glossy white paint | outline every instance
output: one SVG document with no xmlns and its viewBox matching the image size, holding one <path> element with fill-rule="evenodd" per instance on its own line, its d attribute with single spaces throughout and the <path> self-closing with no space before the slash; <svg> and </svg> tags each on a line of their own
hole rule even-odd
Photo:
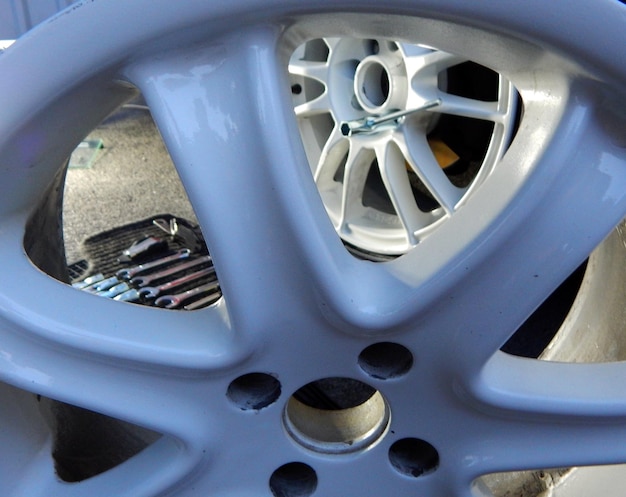
<svg viewBox="0 0 626 497">
<path fill-rule="evenodd" d="M 0 0 L 0 38 L 16 38 L 69 5 L 74 2 L 71 0 Z"/>
<path fill-rule="evenodd" d="M 513 132 L 517 103 L 517 91 L 505 78 L 496 76 L 490 83 L 481 82 L 494 94 L 492 102 L 451 94 L 440 74 L 449 68 L 468 61 L 458 56 L 423 46 L 349 37 L 318 40 L 300 46 L 290 58 L 289 67 L 292 84 L 299 84 L 302 90 L 294 99 L 295 111 L 312 172 L 329 216 L 341 238 L 353 246 L 375 254 L 403 254 L 415 246 L 462 206 L 501 160 Z M 451 115 L 472 118 L 473 123 L 456 129 L 459 134 L 480 122 L 489 122 L 494 128 L 475 148 L 485 147 L 486 153 L 479 159 L 480 171 L 466 186 L 455 186 L 439 164 L 427 138 L 442 117 Z M 400 122 L 390 121 L 370 132 L 345 135 L 343 125 L 399 112 L 412 112 Z M 384 207 L 367 205 L 366 195 L 370 165 L 374 161 L 390 204 Z M 430 210 L 418 207 L 406 170 L 413 172 L 438 205 Z M 328 53 L 325 58 L 309 47 L 315 43 L 326 45 Z M 354 77 L 349 76 L 347 68 L 355 66 Z M 322 94 L 315 85 L 311 89 L 311 80 L 322 86 Z M 336 181 L 340 173 L 343 181 Z"/>
<path fill-rule="evenodd" d="M 497 350 L 532 310 L 584 259 L 626 213 L 624 115 L 626 8 L 615 0 L 493 1 L 317 1 L 314 7 L 295 0 L 221 2 L 148 0 L 129 2 L 102 0 L 80 3 L 23 37 L 0 56 L 0 165 L 3 185 L 0 200 L 0 379 L 7 384 L 117 417 L 163 433 L 164 438 L 125 464 L 80 484 L 61 483 L 54 475 L 47 443 L 36 432 L 29 436 L 3 431 L 3 439 L 18 447 L 24 470 L 0 465 L 0 482 L 15 496 L 269 495 L 269 476 L 283 464 L 298 460 L 314 468 L 318 479 L 316 495 L 484 496 L 473 481 L 483 474 L 500 471 L 626 462 L 626 445 L 614 442 L 626 436 L 626 397 L 620 383 L 626 372 L 624 363 L 588 365 L 546 363 L 507 356 Z M 287 63 L 290 53 L 303 39 L 324 36 L 374 36 L 430 45 L 489 66 L 509 79 L 522 94 L 525 112 L 516 137 L 497 169 L 450 219 L 414 249 L 393 262 L 378 264 L 353 259 L 345 250 L 327 216 L 310 173 L 288 91 Z M 29 262 L 21 245 L 26 218 L 52 176 L 84 134 L 133 93 L 133 84 L 143 92 L 187 190 L 212 253 L 225 298 L 218 306 L 187 314 L 132 306 L 86 295 L 49 278 Z M 289 438 L 281 422 L 284 405 L 295 390 L 320 377 L 348 377 L 367 382 L 380 391 L 392 411 L 389 432 L 371 449 L 345 455 L 311 453 Z M 371 343 L 387 340 L 401 343 L 414 353 L 414 366 L 404 377 L 385 381 L 370 377 L 357 366 L 358 354 Z M 231 380 L 250 372 L 270 373 L 280 380 L 283 393 L 275 403 L 257 412 L 240 411 L 224 395 Z M 435 471 L 417 479 L 398 474 L 389 462 L 388 449 L 405 436 L 424 439 L 437 449 L 441 462 Z M 14 410 L 7 409 L 2 419 L 15 422 Z M 565 485 L 558 495 L 572 497 Z"/>
</svg>

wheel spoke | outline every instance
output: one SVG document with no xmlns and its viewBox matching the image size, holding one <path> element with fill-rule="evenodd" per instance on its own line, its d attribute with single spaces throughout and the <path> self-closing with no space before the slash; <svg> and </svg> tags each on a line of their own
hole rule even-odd
<svg viewBox="0 0 626 497">
<path fill-rule="evenodd" d="M 441 99 L 441 104 L 434 111 L 440 113 L 489 121 L 496 123 L 503 123 L 507 117 L 507 113 L 500 108 L 500 102 L 492 102 L 482 101 L 441 92 L 439 92 L 437 97 Z"/>
<path fill-rule="evenodd" d="M 609 421 L 593 416 L 573 418 L 568 416 L 555 418 L 547 422 L 538 417 L 520 421 L 500 422 L 494 418 L 489 427 L 485 425 L 478 433 L 486 443 L 481 444 L 479 439 L 473 439 L 468 443 L 476 447 L 481 447 L 477 454 L 478 458 L 489 454 L 489 461 L 479 471 L 484 474 L 506 471 L 515 471 L 535 469 L 563 468 L 577 466 L 588 466 L 626 463 L 626 451 L 623 446 L 614 443 L 615 439 L 620 439 L 626 435 L 623 416 Z M 490 434 L 501 432 L 494 436 Z"/>
<path fill-rule="evenodd" d="M 413 195 L 407 175 L 406 164 L 404 156 L 391 140 L 379 144 L 376 148 L 376 155 L 381 175 L 389 196 L 399 218 L 406 231 L 407 238 L 410 245 L 416 245 L 415 232 L 430 221 L 427 215 L 418 208 Z"/>
<path fill-rule="evenodd" d="M 487 364 L 482 375 L 482 383 L 476 392 L 492 405 L 507 409 L 534 414 L 561 416 L 563 421 L 586 420 L 613 419 L 626 419 L 626 396 L 619 382 L 613 381 L 626 375 L 626 363 L 598 363 L 592 364 L 564 363 L 521 358 L 498 352 Z M 518 378 L 525 378 L 522 383 Z"/>
<path fill-rule="evenodd" d="M 405 59 L 409 81 L 412 81 L 419 75 L 421 81 L 424 81 L 437 87 L 437 75 L 442 71 L 467 60 L 459 56 L 442 51 L 429 49 L 413 45 L 414 46 L 401 45 L 406 55 Z"/>
<path fill-rule="evenodd" d="M 294 109 L 296 116 L 300 118 L 305 118 L 327 113 L 331 113 L 331 107 L 327 92 L 325 91 L 321 95 L 311 100 L 296 106 Z"/>
<path fill-rule="evenodd" d="M 356 140 L 352 140 L 346 161 L 343 178 L 341 206 L 341 215 L 338 226 L 338 231 L 343 232 L 349 229 L 349 225 L 351 214 L 361 209 L 364 189 L 373 156 L 372 151 L 364 147 Z"/>
<path fill-rule="evenodd" d="M 327 62 L 319 62 L 303 60 L 296 60 L 292 58 L 289 64 L 290 75 L 313 79 L 323 84 L 324 88 L 321 94 L 304 103 L 297 105 L 294 110 L 296 114 L 299 118 L 308 118 L 317 115 L 331 112 L 331 105 L 329 100 L 327 84 L 329 77 L 329 66 Z"/>
<path fill-rule="evenodd" d="M 626 447 L 613 441 L 626 435 L 626 397 L 615 378 L 621 378 L 626 372 L 623 364 L 560 364 L 530 359 L 506 357 L 502 353 L 488 365 L 481 394 L 483 402 L 488 397 L 489 406 L 482 409 L 495 409 L 493 418 L 482 428 L 483 436 L 489 434 L 490 443 L 485 448 L 495 460 L 481 471 L 490 472 L 530 469 L 626 463 Z"/>
<path fill-rule="evenodd" d="M 54 470 L 52 456 L 52 444 L 49 437 L 40 450 L 28 463 L 26 467 L 22 468 L 22 476 L 18 485 L 11 489 L 10 495 L 13 497 L 32 496 L 37 497 L 44 497 L 48 495 L 60 494 L 64 485 L 59 482 Z"/>
<path fill-rule="evenodd" d="M 544 420 L 539 417 L 517 419 L 517 414 L 502 414 L 507 420 L 496 417 L 482 419 L 480 427 L 468 422 L 467 429 L 475 430 L 466 440 L 467 446 L 463 451 L 469 452 L 471 447 L 477 463 L 469 477 L 474 477 L 497 472 L 571 467 L 626 463 L 626 449 L 613 441 L 626 435 L 623 418 L 608 421 L 595 417 L 579 418 L 567 416 Z"/>
<path fill-rule="evenodd" d="M 146 60 L 131 71 L 131 78 L 142 90 L 151 109 L 199 220 L 212 255 L 233 324 L 239 330 L 263 330 L 289 307 L 295 314 L 313 300 L 307 294 L 306 275 L 289 220 L 297 212 L 302 213 L 297 206 L 311 204 L 321 207 L 301 146 L 282 68 L 274 52 L 276 40 L 273 33 L 262 31 L 241 33 L 236 39 L 224 42 L 230 47 L 225 53 L 205 49 L 189 62 L 176 60 L 176 55 L 166 60 Z M 312 237 L 317 228 L 303 225 L 310 218 L 298 217 L 298 225 Z M 316 214 L 327 225 L 327 219 L 321 208 Z"/>
<path fill-rule="evenodd" d="M 46 444 L 24 470 L 24 475 L 18 487 L 13 489 L 9 495 L 13 497 L 46 497 L 52 495 L 61 495 L 69 497 L 87 497 L 100 494 L 105 487 L 112 494 L 122 497 L 150 497 L 159 494 L 174 485 L 182 477 L 180 459 L 176 460 L 179 449 L 172 440 L 162 439 L 125 463 L 105 473 L 80 482 L 67 483 L 60 480 L 54 470 L 54 465 L 51 455 L 52 447 L 50 443 Z M 165 460 L 176 461 L 178 464 L 164 464 Z M 187 473 L 188 468 L 182 472 Z"/>
<path fill-rule="evenodd" d="M 336 124 L 333 129 L 322 150 L 316 167 L 313 173 L 314 179 L 320 189 L 323 190 L 325 186 L 334 182 L 334 177 L 340 164 L 346 153 L 349 147 L 348 142 L 341 132 L 340 126 Z"/>
<path fill-rule="evenodd" d="M 329 77 L 329 66 L 327 62 L 319 62 L 304 60 L 296 60 L 292 59 L 289 64 L 289 70 L 290 74 L 314 79 L 326 85 Z"/>
<path fill-rule="evenodd" d="M 447 177 L 437 162 L 425 136 L 420 133 L 413 133 L 409 130 L 405 130 L 404 133 L 395 133 L 395 141 L 403 152 L 407 162 L 411 168 L 437 201 L 449 215 L 454 212 L 456 205 L 464 194 L 465 190 L 454 186 Z"/>
</svg>

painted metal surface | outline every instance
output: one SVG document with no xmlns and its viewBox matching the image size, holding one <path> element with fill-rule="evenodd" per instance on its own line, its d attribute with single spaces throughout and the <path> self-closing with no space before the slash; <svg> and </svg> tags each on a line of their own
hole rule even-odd
<svg viewBox="0 0 626 497">
<path fill-rule="evenodd" d="M 289 62 L 292 85 L 299 85 L 300 92 L 294 99 L 295 111 L 313 174 L 328 214 L 341 238 L 353 246 L 371 253 L 400 255 L 419 243 L 463 205 L 499 162 L 507 147 L 513 132 L 516 115 L 517 93 L 513 85 L 495 73 L 492 82 L 480 81 L 484 94 L 493 93 L 490 101 L 447 92 L 448 80 L 439 76 L 450 68 L 468 61 L 458 56 L 423 46 L 390 42 L 384 39 L 362 39 L 347 37 L 309 41 L 296 49 Z M 455 134 L 462 134 L 487 123 L 493 127 L 483 139 L 475 138 L 474 148 L 484 147 L 482 156 L 475 160 L 482 166 L 470 182 L 454 185 L 432 151 L 429 136 L 441 121 L 450 116 L 456 116 Z M 420 208 L 409 174 L 421 185 L 421 201 L 433 205 Z M 382 185 L 372 185 L 372 168 L 378 172 Z M 374 202 L 367 196 L 374 189 L 376 196 L 390 199 Z M 466 128 L 459 124 L 459 117 L 472 119 L 465 122 Z M 347 74 L 353 66 L 354 78 Z"/>
<path fill-rule="evenodd" d="M 621 384 L 626 364 L 564 364 L 511 357 L 497 350 L 528 315 L 598 245 L 626 213 L 626 144 L 624 140 L 625 35 L 626 7 L 612 0 L 466 2 L 459 0 L 370 2 L 318 1 L 314 7 L 294 0 L 221 2 L 146 0 L 123 2 L 83 2 L 20 39 L 0 56 L 0 164 L 2 179 L 0 202 L 0 282 L 12 282 L 0 290 L 0 379 L 8 385 L 91 409 L 165 434 L 141 454 L 108 472 L 73 485 L 56 478 L 43 428 L 34 423 L 32 433 L 0 431 L 25 464 L 0 466 L 5 495 L 26 496 L 268 495 L 276 470 L 291 462 L 304 462 L 317 476 L 315 495 L 407 495 L 475 497 L 488 494 L 475 478 L 500 471 L 626 462 L 626 445 L 613 443 L 626 435 L 626 396 Z M 382 265 L 355 259 L 346 252 L 330 222 L 309 171 L 288 89 L 287 65 L 290 51 L 307 38 L 321 36 L 383 37 L 422 43 L 484 64 L 509 78 L 522 95 L 524 114 L 513 143 L 499 165 L 461 209 L 408 254 Z M 184 314 L 98 299 L 52 279 L 34 267 L 24 253 L 22 240 L 27 216 L 60 165 L 88 130 L 136 91 L 143 93 L 184 183 L 211 251 L 225 299 L 210 308 Z M 321 377 L 353 378 L 376 388 L 389 406 L 390 424 L 382 439 L 355 454 L 322 454 L 309 451 L 286 433 L 283 422 L 284 407 L 294 391 Z M 379 379 L 359 367 L 359 355 L 369 345 L 390 341 L 403 345 L 415 358 L 412 368 L 399 378 Z M 241 410 L 226 394 L 235 379 L 252 372 L 268 374 L 280 382 L 281 394 L 261 410 Z M 417 478 L 400 472 L 390 455 L 399 440 L 424 440 L 439 453 L 437 468 Z M 3 417 L 12 421 L 18 416 L 8 407 Z"/>
<path fill-rule="evenodd" d="M 40 23 L 74 2 L 76 0 L 0 0 L 0 39 L 14 39 L 31 29 Z"/>
</svg>

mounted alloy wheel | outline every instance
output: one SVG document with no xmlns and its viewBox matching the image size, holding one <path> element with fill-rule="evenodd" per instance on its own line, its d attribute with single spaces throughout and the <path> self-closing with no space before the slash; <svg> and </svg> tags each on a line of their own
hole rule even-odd
<svg viewBox="0 0 626 497">
<path fill-rule="evenodd" d="M 505 152 L 512 134 L 516 116 L 517 93 L 511 83 L 493 71 L 455 55 L 427 47 L 379 39 L 329 38 L 308 41 L 297 49 L 290 60 L 291 86 L 303 141 L 316 182 L 328 213 L 340 236 L 357 255 L 399 255 L 408 251 L 459 208 L 492 171 Z"/>
<path fill-rule="evenodd" d="M 551 492 L 558 497 L 623 494 L 623 466 L 593 466 L 626 463 L 625 355 L 621 353 L 624 244 L 620 222 L 626 213 L 625 6 L 614 0 L 464 2 L 460 0 L 367 2 L 319 1 L 313 5 L 287 0 L 221 2 L 148 0 L 80 2 L 21 39 L 0 56 L 0 255 L 0 439 L 3 453 L 0 474 L 3 496 L 114 496 L 441 496 L 470 497 Z M 140 91 L 145 98 L 196 212 L 224 294 L 218 303 L 195 312 L 178 312 L 114 302 L 78 291 L 62 281 L 65 262 L 56 232 L 66 158 L 92 127 Z M 526 319 L 588 258 L 587 270 L 566 319 L 540 358 L 520 357 L 505 345 Z M 114 434 L 103 443 L 97 469 L 88 465 L 98 431 Z"/>
</svg>

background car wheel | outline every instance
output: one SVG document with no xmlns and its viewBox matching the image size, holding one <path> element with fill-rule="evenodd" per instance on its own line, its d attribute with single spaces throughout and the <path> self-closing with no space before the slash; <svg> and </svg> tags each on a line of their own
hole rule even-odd
<svg viewBox="0 0 626 497">
<path fill-rule="evenodd" d="M 353 252 L 368 258 L 384 255 L 399 255 L 408 251 L 459 208 L 492 171 L 505 152 L 512 135 L 517 115 L 518 95 L 512 84 L 496 72 L 452 54 L 428 47 L 380 39 L 328 38 L 308 41 L 296 49 L 290 60 L 291 88 L 300 130 L 314 177 L 328 213 L 339 234 Z M 369 119 L 398 114 L 402 117 L 346 132 L 350 123 L 363 123 Z"/>
</svg>

